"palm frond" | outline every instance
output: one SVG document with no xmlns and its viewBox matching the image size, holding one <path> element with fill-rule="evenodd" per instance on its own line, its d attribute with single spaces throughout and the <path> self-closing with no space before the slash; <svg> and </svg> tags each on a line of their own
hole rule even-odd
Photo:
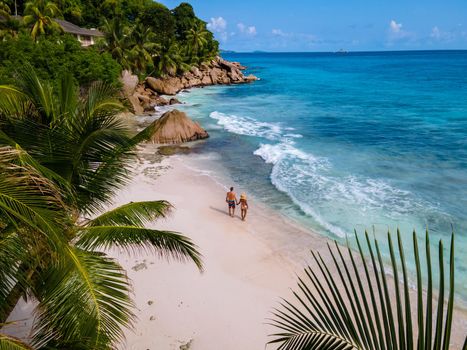
<svg viewBox="0 0 467 350">
<path fill-rule="evenodd" d="M 319 253 L 312 252 L 314 261 L 318 269 L 308 266 L 305 270 L 305 277 L 297 279 L 300 293 L 294 292 L 295 302 L 285 300 L 275 312 L 271 324 L 282 331 L 273 335 L 274 339 L 269 343 L 278 343 L 281 350 L 332 349 L 393 350 L 403 349 L 449 350 L 454 304 L 454 233 L 451 238 L 447 306 L 445 298 L 443 245 L 440 240 L 438 259 L 440 270 L 438 306 L 434 315 L 435 327 L 433 331 L 432 316 L 432 274 L 429 236 L 427 231 L 425 240 L 426 250 L 428 283 L 427 298 L 423 298 L 422 268 L 417 235 L 413 231 L 413 245 L 417 283 L 417 292 L 415 297 L 411 296 L 404 248 L 402 242 L 401 233 L 397 231 L 397 248 L 393 245 L 391 233 L 387 234 L 393 280 L 389 279 L 386 273 L 378 241 L 371 242 L 367 233 L 365 235 L 369 257 L 365 255 L 356 233 L 359 261 L 355 259 L 351 249 L 347 246 L 348 258 L 343 257 L 342 249 L 335 243 L 335 249 L 328 248 L 334 265 L 327 264 Z M 412 314 L 417 315 L 418 330 L 413 326 Z M 417 305 L 416 311 L 411 308 L 413 304 Z"/>
<path fill-rule="evenodd" d="M 9 301 L 8 296 L 15 286 L 17 282 L 22 280 L 22 276 L 19 272 L 21 262 L 28 260 L 28 252 L 25 248 L 20 235 L 18 235 L 18 227 L 12 223 L 8 225 L 5 229 L 0 230 L 0 320 L 6 319 L 9 312 L 12 308 Z"/>
<path fill-rule="evenodd" d="M 70 247 L 65 258 L 41 273 L 41 282 L 35 291 L 40 301 L 38 309 L 38 321 L 35 327 L 34 344 L 39 346 L 48 343 L 53 339 L 53 343 L 61 344 L 58 348 L 67 348 L 74 343 L 80 343 L 83 348 L 90 349 L 110 349 L 111 345 L 123 339 L 123 332 L 122 327 L 131 327 L 134 316 L 131 310 L 133 305 L 129 296 L 130 288 L 125 272 L 117 262 L 99 253 L 93 253 Z"/>
<path fill-rule="evenodd" d="M 23 94 L 27 96 L 29 100 L 34 106 L 40 121 L 47 124 L 55 121 L 58 115 L 56 108 L 56 104 L 55 97 L 53 93 L 52 85 L 48 82 L 42 81 L 39 77 L 31 65 L 27 64 L 22 70 L 17 72 L 18 78 L 16 82 L 18 90 Z"/>
<path fill-rule="evenodd" d="M 16 338 L 5 334 L 0 334 L 0 350 L 33 350 L 33 348 L 27 344 Z"/>
<path fill-rule="evenodd" d="M 152 221 L 158 218 L 163 218 L 167 216 L 172 209 L 172 205 L 168 202 L 163 200 L 157 201 L 131 202 L 106 212 L 98 217 L 91 220 L 87 223 L 87 226 L 118 225 L 143 227 L 145 223 Z"/>
<path fill-rule="evenodd" d="M 89 118 L 105 120 L 107 119 L 101 117 L 113 116 L 119 112 L 123 111 L 125 108 L 123 104 L 115 97 L 117 95 L 117 91 L 111 86 L 102 82 L 94 82 L 89 89 L 85 98 L 81 101 L 82 111 L 80 114 Z M 109 120 L 113 120 L 113 118 Z"/>
<path fill-rule="evenodd" d="M 61 199 L 60 192 L 53 183 L 42 176 L 33 169 L 20 166 L 13 163 L 13 160 L 17 158 L 19 152 L 9 147 L 0 147 L 0 214 L 13 218 L 24 224 L 41 232 L 56 243 L 63 242 L 58 232 L 57 228 L 64 219 L 63 214 L 64 204 Z"/>
<path fill-rule="evenodd" d="M 59 120 L 57 120 L 57 123 L 68 123 L 68 121 L 73 119 L 78 108 L 79 97 L 79 93 L 77 88 L 74 83 L 72 74 L 69 73 L 62 76 L 59 83 L 57 92 L 58 98 L 58 112 Z"/>
<path fill-rule="evenodd" d="M 115 246 L 125 249 L 130 252 L 134 252 L 143 249 L 154 252 L 161 257 L 173 258 L 180 261 L 186 261 L 190 260 L 195 263 L 198 268 L 202 270 L 201 256 L 196 245 L 188 238 L 179 233 L 170 231 L 163 231 L 145 228 L 130 226 L 93 226 L 86 228 L 78 234 L 78 239 L 76 245 L 82 249 L 88 250 L 105 249 Z"/>
<path fill-rule="evenodd" d="M 7 85 L 0 85 L 0 118 L 5 119 L 20 118 L 26 114 L 29 109 L 29 105 L 28 101 L 27 96 L 23 94 L 20 90 L 13 86 Z"/>
</svg>

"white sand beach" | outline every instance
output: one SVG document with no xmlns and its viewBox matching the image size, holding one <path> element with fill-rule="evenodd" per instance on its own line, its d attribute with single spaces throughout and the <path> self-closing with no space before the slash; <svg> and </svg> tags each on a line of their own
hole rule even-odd
<svg viewBox="0 0 467 350">
<path fill-rule="evenodd" d="M 225 188 L 210 177 L 192 169 L 189 156 L 166 157 L 160 164 L 145 164 L 130 186 L 121 192 L 114 205 L 119 205 L 130 201 L 164 199 L 170 201 L 176 208 L 171 217 L 153 226 L 178 231 L 190 237 L 199 246 L 204 258 L 204 272 L 200 273 L 194 265 L 162 260 L 152 254 L 139 254 L 133 257 L 121 252 L 112 253 L 125 267 L 133 284 L 138 318 L 133 331 L 126 332 L 126 341 L 120 345 L 120 349 L 201 349 L 205 350 L 232 349 L 263 349 L 274 329 L 267 324 L 267 319 L 282 297 L 291 297 L 291 289 L 296 289 L 296 274 L 311 260 L 310 249 L 320 250 L 328 260 L 326 244 L 329 240 L 325 237 L 299 227 L 250 199 L 250 208 L 246 222 L 241 222 L 238 211 L 235 218 L 228 217 L 225 202 Z M 453 348 L 459 348 L 463 339 L 458 339 L 463 332 L 455 332 L 467 328 L 465 313 L 458 314 L 454 321 Z"/>
<path fill-rule="evenodd" d="M 273 308 L 278 306 L 281 297 L 290 298 L 292 289 L 296 289 L 296 273 L 301 274 L 302 268 L 312 261 L 310 249 L 321 252 L 327 264 L 332 262 L 325 245 L 331 240 L 299 226 L 249 197 L 250 208 L 246 222 L 242 222 L 237 207 L 236 218 L 229 217 L 224 199 L 227 186 L 234 185 L 238 193 L 242 191 L 241 187 L 230 183 L 222 185 L 204 171 L 193 170 L 194 162 L 191 155 L 164 157 L 160 163 L 154 146 L 147 146 L 140 152 L 141 158 L 132 181 L 115 199 L 114 207 L 130 202 L 162 199 L 170 201 L 176 208 L 167 219 L 153 223 L 153 227 L 181 232 L 192 239 L 198 246 L 203 256 L 204 272 L 199 272 L 193 263 L 185 263 L 161 258 L 153 253 L 141 251 L 131 255 L 115 249 L 109 253 L 125 267 L 132 284 L 137 316 L 133 329 L 125 331 L 125 341 L 118 345 L 118 349 L 141 350 L 224 350 L 235 349 L 250 350 L 263 349 L 275 329 L 267 324 Z M 8 333 L 27 340 L 33 323 L 31 313 L 34 303 L 21 301 L 10 316 L 9 321 L 23 320 L 2 329 Z M 451 349 L 460 349 L 467 326 L 467 313 L 457 307 L 453 323 Z"/>
<path fill-rule="evenodd" d="M 190 343 L 190 349 L 263 349 L 273 329 L 266 324 L 273 307 L 278 305 L 280 296 L 289 295 L 289 288 L 295 285 L 295 271 L 305 263 L 298 257 L 312 247 L 323 244 L 324 240 L 289 224 L 279 217 L 267 213 L 265 208 L 258 208 L 250 198 L 250 209 L 246 222 L 241 221 L 237 209 L 236 218 L 227 216 L 224 189 L 210 178 L 185 167 L 183 158 L 171 157 L 159 164 L 161 176 L 155 179 L 142 173 L 135 177 L 131 185 L 121 192 L 116 205 L 130 201 L 164 199 L 170 201 L 176 208 L 171 217 L 154 226 L 181 232 L 193 239 L 202 251 L 205 271 L 201 274 L 193 264 L 185 264 L 174 261 L 167 262 L 149 253 L 131 257 L 124 253 L 113 252 L 127 270 L 133 284 L 138 311 L 135 332 L 126 332 L 127 339 L 120 349 L 183 349 L 184 344 Z M 285 254 L 293 252 L 296 258 L 292 259 Z M 300 246 L 300 240 L 307 242 Z M 294 245 L 294 253 L 289 246 Z"/>
</svg>

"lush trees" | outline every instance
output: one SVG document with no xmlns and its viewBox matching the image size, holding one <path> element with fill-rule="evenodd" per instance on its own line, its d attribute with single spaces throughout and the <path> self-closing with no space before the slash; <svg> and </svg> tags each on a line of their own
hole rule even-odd
<svg viewBox="0 0 467 350">
<path fill-rule="evenodd" d="M 17 39 L 13 40 L 0 41 L 0 83 L 5 83 L 14 82 L 15 78 L 14 76 L 15 72 L 24 70 L 27 65 L 32 64 L 41 79 L 55 81 L 61 76 L 68 72 L 72 74 L 76 82 L 82 85 L 89 85 L 91 82 L 99 80 L 114 85 L 118 85 L 118 79 L 121 69 L 118 63 L 113 60 L 110 54 L 106 53 L 101 53 L 95 48 L 91 48 L 83 49 L 77 40 L 68 35 L 57 37 L 44 38 L 36 42 L 27 34 L 22 34 Z"/>
<path fill-rule="evenodd" d="M 127 49 L 128 37 L 130 33 L 130 29 L 125 24 L 120 17 L 116 17 L 111 20 L 105 19 L 102 28 L 104 32 L 105 36 L 104 40 L 100 41 L 98 44 L 98 46 L 101 50 L 111 54 L 112 58 L 116 60 L 123 68 L 128 69 L 130 64 L 127 60 Z"/>
<path fill-rule="evenodd" d="M 195 25 L 196 25 L 199 20 L 195 15 L 194 11 L 191 5 L 187 3 L 182 3 L 171 11 L 175 20 L 176 29 L 176 33 L 177 39 L 181 40 L 185 40 L 187 32 Z"/>
<path fill-rule="evenodd" d="M 207 58 L 203 56 L 203 51 L 208 43 L 209 33 L 206 29 L 204 23 L 198 22 L 186 32 L 186 47 L 187 53 L 194 64 L 202 63 L 202 60 Z"/>
<path fill-rule="evenodd" d="M 27 2 L 25 8 L 23 21 L 26 26 L 30 27 L 32 39 L 35 39 L 39 36 L 63 31 L 59 24 L 53 19 L 62 15 L 57 5 L 53 2 L 45 0 L 32 0 Z"/>
<path fill-rule="evenodd" d="M 10 17 L 11 11 L 10 7 L 9 6 L 6 2 L 2 1 L 0 1 L 0 16 L 8 19 Z"/>
<path fill-rule="evenodd" d="M 61 28 L 53 19 L 62 17 L 80 26 L 100 28 L 105 34 L 105 40 L 98 45 L 102 52 L 108 53 L 124 68 L 129 69 L 140 75 L 155 74 L 174 74 L 186 70 L 189 66 L 201 64 L 214 58 L 218 53 L 218 43 L 206 27 L 206 23 L 196 17 L 192 7 L 187 3 L 182 3 L 171 11 L 165 6 L 151 0 L 107 0 L 103 1 L 91 0 L 31 0 L 25 4 L 18 2 L 19 13 L 25 15 L 21 23 L 8 15 L 11 11 L 11 3 L 0 2 L 0 16 L 5 19 L 0 21 L 0 39 L 8 41 L 18 36 L 21 31 L 21 24 L 28 30 L 33 39 L 41 37 L 41 41 L 56 41 L 60 43 L 62 39 L 52 38 L 62 32 Z M 0 71 L 6 66 L 0 60 Z M 82 56 L 80 52 L 74 51 L 78 56 Z M 79 83 L 87 83 L 82 80 L 78 79 Z M 86 70 L 95 70 L 94 67 Z"/>
<path fill-rule="evenodd" d="M 154 66 L 154 58 L 160 49 L 160 44 L 157 44 L 156 35 L 150 28 L 145 26 L 142 22 L 137 22 L 132 29 L 128 39 L 128 44 L 129 50 L 127 60 L 129 63 L 129 68 L 136 73 L 149 72 L 153 70 Z"/>
<path fill-rule="evenodd" d="M 185 61 L 185 55 L 184 57 L 185 50 L 181 49 L 177 42 L 174 41 L 169 44 L 161 48 L 155 60 L 155 70 L 158 76 L 176 75 L 179 72 L 188 70 L 190 66 Z"/>
<path fill-rule="evenodd" d="M 0 18 L 3 18 L 0 22 L 0 41 L 10 40 L 16 38 L 19 32 L 20 28 L 20 21 L 12 15 L 11 7 L 8 2 L 0 1 Z"/>
<path fill-rule="evenodd" d="M 80 0 L 55 0 L 55 1 L 65 20 L 75 23 L 80 23 L 81 21 L 82 15 L 82 11 L 81 4 Z"/>
<path fill-rule="evenodd" d="M 365 233 L 366 244 L 362 244 L 356 235 L 358 250 L 356 259 L 351 249 L 347 247 L 348 259 L 345 259 L 341 248 L 336 244 L 335 251 L 328 245 L 333 264 L 326 263 L 320 253 L 312 252 L 316 268 L 308 266 L 305 270 L 305 277 L 299 279 L 298 286 L 302 293 L 294 292 L 295 302 L 285 300 L 274 314 L 273 324 L 280 330 L 271 343 L 278 343 L 281 350 L 329 349 L 361 350 L 420 349 L 445 350 L 449 349 L 454 307 L 454 234 L 451 238 L 448 270 L 445 269 L 443 241 L 439 241 L 438 252 L 439 277 L 437 302 L 434 296 L 435 278 L 432 267 L 431 249 L 428 231 L 426 235 L 424 250 L 419 251 L 417 234 L 413 232 L 413 253 L 416 271 L 416 294 L 412 296 L 403 244 L 400 232 L 398 231 L 396 247 L 394 249 L 393 238 L 388 232 L 388 240 L 392 280 L 388 277 L 377 239 L 372 242 L 369 235 Z M 448 277 L 448 288 L 445 288 L 445 273 Z M 421 280 L 426 277 L 426 286 Z M 466 339 L 463 349 L 467 347 Z"/>
<path fill-rule="evenodd" d="M 128 282 L 124 271 L 118 263 L 101 251 L 114 245 L 130 251 L 140 249 L 151 250 L 158 254 L 184 261 L 189 260 L 201 268 L 200 256 L 191 240 L 178 233 L 145 228 L 146 223 L 166 215 L 172 206 L 164 201 L 132 202 L 101 214 L 116 191 L 129 181 L 128 165 L 134 158 L 133 148 L 146 136 L 144 132 L 132 137 L 125 126 L 114 115 L 124 107 L 114 96 L 114 90 L 105 84 L 95 83 L 83 94 L 69 75 L 64 76 L 56 87 L 42 80 L 29 68 L 19 75 L 15 85 L 0 87 L 0 278 L 0 323 L 3 322 L 21 295 L 34 296 L 38 302 L 33 340 L 38 347 L 57 348 L 110 349 L 122 336 L 122 327 L 128 327 L 133 317 Z M 0 349 L 14 340 L 0 335 Z"/>
<path fill-rule="evenodd" d="M 149 27 L 156 35 L 156 42 L 165 46 L 168 46 L 174 40 L 175 36 L 175 20 L 171 13 L 169 9 L 163 5 L 159 3 L 154 2 L 145 8 L 143 13 L 141 13 L 139 19 L 143 25 Z"/>
</svg>

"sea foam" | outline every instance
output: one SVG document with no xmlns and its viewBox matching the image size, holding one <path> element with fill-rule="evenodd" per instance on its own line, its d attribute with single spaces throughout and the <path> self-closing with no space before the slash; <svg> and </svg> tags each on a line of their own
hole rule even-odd
<svg viewBox="0 0 467 350">
<path fill-rule="evenodd" d="M 261 137 L 271 140 L 276 140 L 281 136 L 282 130 L 280 124 L 276 123 L 261 122 L 249 117 L 232 115 L 215 111 L 210 114 L 210 118 L 217 120 L 217 124 L 222 126 L 226 131 L 237 134 L 242 135 Z"/>
<path fill-rule="evenodd" d="M 404 215 L 409 215 L 421 210 L 435 210 L 408 191 L 403 190 L 391 185 L 383 179 L 374 179 L 361 176 L 338 173 L 327 158 L 316 156 L 299 148 L 297 142 L 303 135 L 291 132 L 294 128 L 284 126 L 280 123 L 268 122 L 262 122 L 250 117 L 223 113 L 216 111 L 210 114 L 211 118 L 217 120 L 217 124 L 229 132 L 241 135 L 256 137 L 264 140 L 254 152 L 254 155 L 261 157 L 265 162 L 272 165 L 272 170 L 270 176 L 271 183 L 280 191 L 288 195 L 291 200 L 306 214 L 310 216 L 320 225 L 337 236 L 344 237 L 348 228 L 341 227 L 340 223 L 344 217 L 349 217 L 347 221 L 359 225 L 366 225 L 377 224 L 378 218 L 385 217 L 397 221 L 402 219 Z M 333 214 L 329 215 L 331 204 L 333 208 Z"/>
</svg>

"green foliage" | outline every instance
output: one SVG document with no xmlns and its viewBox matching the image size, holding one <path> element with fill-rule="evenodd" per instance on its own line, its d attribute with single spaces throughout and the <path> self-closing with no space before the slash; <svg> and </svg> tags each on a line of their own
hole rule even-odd
<svg viewBox="0 0 467 350">
<path fill-rule="evenodd" d="M 35 39 L 39 36 L 53 33 L 64 32 L 60 25 L 53 19 L 61 17 L 61 13 L 58 7 L 54 2 L 45 0 L 32 0 L 26 3 L 24 12 L 23 23 L 30 28 L 30 32 L 33 39 Z"/>
<path fill-rule="evenodd" d="M 83 49 L 77 40 L 68 35 L 58 37 L 44 38 L 35 43 L 28 35 L 20 35 L 18 39 L 12 40 L 0 41 L 0 83 L 11 83 L 15 81 L 15 74 L 25 69 L 27 65 L 32 64 L 40 78 L 44 80 L 57 81 L 58 77 L 71 73 L 77 83 L 84 85 L 88 85 L 94 81 L 102 81 L 114 85 L 118 85 L 118 79 L 121 69 L 118 63 L 113 60 L 110 54 L 106 53 L 101 53 L 95 48 L 91 48 Z"/>
<path fill-rule="evenodd" d="M 102 248 L 118 246 L 136 253 L 143 249 L 164 257 L 193 262 L 201 269 L 201 258 L 196 246 L 190 239 L 178 233 L 145 228 L 145 224 L 168 214 L 172 206 L 164 201 L 130 203 L 102 214 L 93 219 L 88 218 L 101 212 L 110 201 L 116 191 L 129 181 L 128 167 L 135 161 L 134 149 L 145 133 L 133 137 L 116 115 L 123 108 L 112 87 L 101 82 L 91 84 L 89 88 L 80 88 L 74 84 L 71 75 L 64 75 L 56 85 L 40 79 L 31 67 L 27 67 L 18 74 L 15 85 L 0 85 L 0 324 L 4 321 L 21 295 L 33 296 L 39 303 L 35 310 L 36 320 L 32 339 L 34 347 L 64 349 L 111 349 L 123 338 L 123 327 L 130 327 L 134 318 L 129 283 L 125 272 L 118 263 L 101 252 Z M 0 334 L 0 349 L 23 349 L 22 344 Z"/>
<path fill-rule="evenodd" d="M 185 38 L 186 33 L 190 30 L 197 21 L 199 21 L 195 15 L 193 8 L 190 4 L 186 3 L 182 3 L 171 11 L 175 20 L 176 28 L 176 34 L 178 39 L 183 41 L 186 37 Z"/>
<path fill-rule="evenodd" d="M 9 18 L 11 14 L 11 10 L 8 3 L 4 2 L 5 1 L 0 1 L 0 17 L 2 17 Z"/>
<path fill-rule="evenodd" d="M 159 3 L 154 2 L 147 6 L 144 10 L 140 15 L 139 19 L 143 26 L 148 27 L 156 34 L 155 42 L 156 42 L 165 46 L 167 45 L 175 39 L 175 20 L 172 14 L 168 8 L 163 5 Z"/>
<path fill-rule="evenodd" d="M 82 18 L 82 14 L 81 1 L 79 0 L 54 0 L 62 14 L 64 19 L 73 23 L 80 23 Z"/>
<path fill-rule="evenodd" d="M 211 32 L 206 29 L 206 23 L 197 18 L 190 3 L 182 3 L 171 11 L 163 4 L 149 0 L 32 0 L 25 3 L 18 1 L 19 13 L 24 15 L 23 22 L 11 18 L 11 3 L 0 2 L 0 12 L 5 19 L 0 22 L 0 41 L 14 41 L 22 31 L 27 31 L 32 38 L 36 40 L 41 47 L 35 48 L 25 45 L 23 38 L 19 43 L 11 43 L 12 49 L 6 47 L 7 53 L 0 54 L 0 80 L 5 80 L 5 76 L 9 74 L 11 79 L 11 65 L 19 60 L 33 62 L 42 78 L 46 78 L 46 73 L 52 80 L 63 71 L 73 70 L 76 80 L 82 85 L 94 80 L 102 80 L 115 83 L 116 64 L 112 66 L 106 52 L 122 67 L 142 76 L 150 74 L 163 75 L 180 73 L 191 67 L 213 59 L 218 53 L 218 43 Z M 100 58 L 93 49 L 81 50 L 63 38 L 63 30 L 53 18 L 63 18 L 75 24 L 89 28 L 98 28 L 105 33 L 105 38 L 97 46 L 104 55 Z M 66 52 L 62 55 L 64 42 L 68 46 Z M 43 63 L 51 59 L 58 62 L 51 62 L 51 66 Z M 44 57 L 44 48 L 48 53 Z"/>
<path fill-rule="evenodd" d="M 328 349 L 352 349 L 373 350 L 406 349 L 449 350 L 454 304 L 454 233 L 451 238 L 448 276 L 447 303 L 445 299 L 444 271 L 445 267 L 443 242 L 439 241 L 438 252 L 439 274 L 439 292 L 436 310 L 434 310 L 432 261 L 430 247 L 429 235 L 426 231 L 425 249 L 427 285 L 422 284 L 422 266 L 417 235 L 413 231 L 413 248 L 416 270 L 416 296 L 411 296 L 404 250 L 400 232 L 397 231 L 397 254 L 390 232 L 388 236 L 393 279 L 388 278 L 377 241 L 371 242 L 369 235 L 365 232 L 366 246 L 369 256 L 365 254 L 357 234 L 356 237 L 360 261 L 356 261 L 353 252 L 347 247 L 349 259 L 345 259 L 341 248 L 336 244 L 335 251 L 328 246 L 334 265 L 326 264 L 320 253 L 311 252 L 317 267 L 307 267 L 304 272 L 306 276 L 299 279 L 298 285 L 301 293 L 294 292 L 295 302 L 285 300 L 275 312 L 272 324 L 281 330 L 270 343 L 278 343 L 281 350 Z"/>
<path fill-rule="evenodd" d="M 13 337 L 2 334 L 0 334 L 0 350 L 32 350 L 32 348 L 26 344 L 25 344 L 18 339 L 17 339 Z"/>
</svg>

